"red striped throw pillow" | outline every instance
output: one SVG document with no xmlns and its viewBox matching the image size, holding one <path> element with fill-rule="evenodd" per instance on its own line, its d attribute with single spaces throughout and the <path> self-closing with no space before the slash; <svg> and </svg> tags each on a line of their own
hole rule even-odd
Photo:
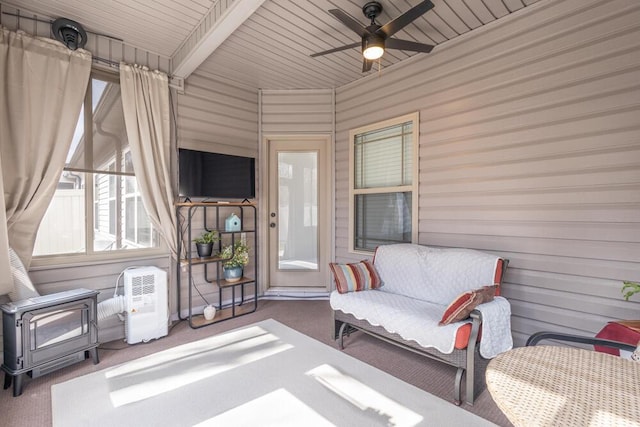
<svg viewBox="0 0 640 427">
<path fill-rule="evenodd" d="M 446 308 L 439 325 L 446 325 L 460 321 L 468 318 L 471 312 L 481 303 L 493 301 L 497 287 L 495 286 L 486 286 L 472 291 L 468 291 L 460 295 Z"/>
<path fill-rule="evenodd" d="M 333 274 L 337 289 L 339 293 L 355 292 L 360 291 L 375 289 L 379 288 L 382 284 L 381 280 L 372 263 L 368 260 L 364 260 L 358 263 L 344 264 L 330 263 L 330 267 Z"/>
</svg>

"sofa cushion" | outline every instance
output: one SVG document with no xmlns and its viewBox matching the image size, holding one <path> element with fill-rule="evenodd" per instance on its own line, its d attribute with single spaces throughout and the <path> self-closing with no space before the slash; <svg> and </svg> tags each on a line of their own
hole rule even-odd
<svg viewBox="0 0 640 427">
<path fill-rule="evenodd" d="M 375 326 L 382 326 L 386 331 L 397 334 L 404 339 L 416 342 L 420 345 L 427 348 L 432 347 L 444 353 L 451 353 L 454 349 L 458 329 L 463 323 L 452 324 L 444 326 L 437 326 L 444 306 L 400 295 L 382 292 L 383 288 L 366 292 L 356 292 L 341 294 L 335 291 L 330 294 L 330 304 L 333 310 L 340 310 L 345 313 L 354 315 L 357 319 L 364 320 Z"/>
<path fill-rule="evenodd" d="M 480 304 L 492 301 L 494 298 L 497 286 L 487 286 L 471 291 L 465 292 L 454 299 L 445 310 L 439 324 L 442 325 L 446 325 L 460 321 L 468 318 L 471 312 Z"/>
<path fill-rule="evenodd" d="M 376 269 L 371 262 L 366 259 L 358 263 L 344 264 L 330 263 L 330 268 L 333 274 L 337 289 L 339 293 L 355 292 L 380 288 L 382 283 Z"/>
</svg>

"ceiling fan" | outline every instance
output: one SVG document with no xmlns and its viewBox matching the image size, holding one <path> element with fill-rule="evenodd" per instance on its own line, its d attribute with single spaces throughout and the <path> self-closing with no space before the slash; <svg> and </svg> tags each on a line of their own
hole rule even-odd
<svg viewBox="0 0 640 427">
<path fill-rule="evenodd" d="M 327 11 L 349 28 L 361 36 L 361 42 L 351 44 L 309 55 L 315 57 L 361 46 L 363 57 L 363 73 L 371 69 L 373 61 L 383 55 L 385 48 L 429 53 L 434 46 L 406 40 L 391 38 L 391 36 L 435 6 L 430 0 L 425 0 L 381 27 L 375 20 L 383 10 L 382 5 L 376 1 L 367 2 L 362 9 L 365 16 L 371 21 L 369 26 L 364 26 L 341 9 L 332 9 Z"/>
</svg>

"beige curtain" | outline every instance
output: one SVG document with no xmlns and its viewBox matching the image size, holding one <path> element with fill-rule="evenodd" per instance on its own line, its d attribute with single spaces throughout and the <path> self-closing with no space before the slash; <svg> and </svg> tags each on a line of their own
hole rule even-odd
<svg viewBox="0 0 640 427">
<path fill-rule="evenodd" d="M 149 71 L 146 67 L 142 67 L 120 63 L 120 81 L 125 125 L 132 155 L 132 160 L 137 182 L 140 187 L 143 202 L 151 221 L 167 243 L 174 257 L 177 251 L 176 238 L 176 218 L 173 202 L 173 194 L 170 171 L 170 113 L 168 79 L 167 75 L 159 71 Z"/>
<path fill-rule="evenodd" d="M 37 230 L 54 193 L 65 162 L 83 100 L 91 69 L 91 54 L 83 50 L 71 51 L 57 41 L 29 36 L 22 32 L 13 32 L 0 27 L 0 163 L 3 185 L 3 200 L 6 222 L 0 217 L 0 294 L 4 294 L 14 289 L 10 280 L 8 245 L 12 246 L 27 268 L 30 264 Z"/>
</svg>

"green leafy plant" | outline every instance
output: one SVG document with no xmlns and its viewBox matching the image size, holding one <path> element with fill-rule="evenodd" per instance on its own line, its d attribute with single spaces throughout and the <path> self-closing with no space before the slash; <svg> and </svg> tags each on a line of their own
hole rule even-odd
<svg viewBox="0 0 640 427">
<path fill-rule="evenodd" d="M 202 235 L 193 240 L 196 243 L 201 244 L 216 243 L 219 239 L 218 232 L 214 230 L 210 230 L 212 231 L 206 231 L 201 234 Z"/>
<path fill-rule="evenodd" d="M 629 298 L 635 294 L 640 292 L 640 283 L 636 282 L 628 281 L 623 281 L 623 286 L 621 290 L 625 300 L 629 301 Z"/>
<path fill-rule="evenodd" d="M 249 261 L 248 248 L 245 244 L 238 240 L 233 246 L 230 244 L 223 247 L 219 257 L 225 259 L 229 258 L 228 261 L 223 262 L 223 266 L 227 268 L 244 267 Z"/>
</svg>

